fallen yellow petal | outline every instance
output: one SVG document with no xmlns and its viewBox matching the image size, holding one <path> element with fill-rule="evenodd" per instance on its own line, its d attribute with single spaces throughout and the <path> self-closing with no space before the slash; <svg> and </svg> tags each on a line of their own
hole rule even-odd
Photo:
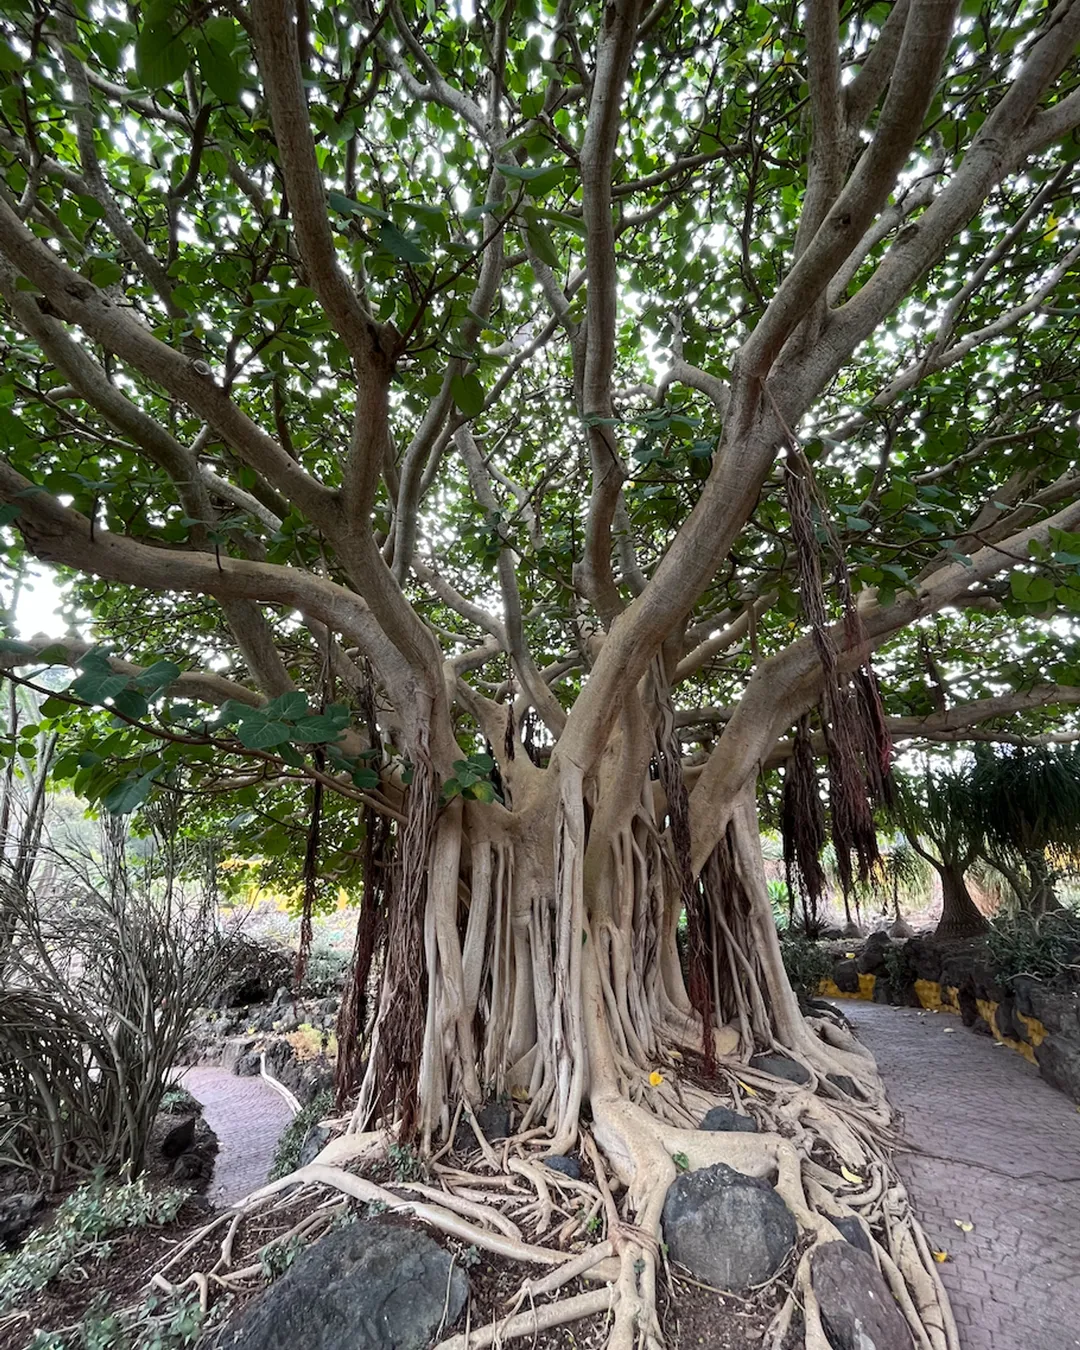
<svg viewBox="0 0 1080 1350">
<path fill-rule="evenodd" d="M 841 1167 L 841 1173 L 845 1180 L 854 1185 L 862 1184 L 864 1178 L 852 1171 L 842 1164 Z"/>
<path fill-rule="evenodd" d="M 664 1080 L 662 1074 L 655 1070 L 649 1074 L 649 1082 L 651 1086 L 656 1087 L 662 1084 Z"/>
<path fill-rule="evenodd" d="M 943 1250 L 939 1251 L 936 1250 L 932 1252 L 933 1258 L 937 1263 L 945 1263 L 949 1258 L 948 1252 Z"/>
<path fill-rule="evenodd" d="M 758 1095 L 755 1089 L 741 1080 L 736 1079 L 737 1084 L 747 1093 L 752 1096 Z M 1076 1109 L 1080 1110 L 1080 1106 Z"/>
<path fill-rule="evenodd" d="M 954 1219 L 955 1224 L 962 1232 L 969 1233 L 973 1231 L 974 1225 L 969 1221 L 958 1219 Z"/>
</svg>

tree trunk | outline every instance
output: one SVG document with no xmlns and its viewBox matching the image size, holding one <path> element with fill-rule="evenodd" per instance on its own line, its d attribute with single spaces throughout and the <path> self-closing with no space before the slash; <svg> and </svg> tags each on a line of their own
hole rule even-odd
<svg viewBox="0 0 1080 1350">
<path fill-rule="evenodd" d="M 941 919 L 935 931 L 937 937 L 953 939 L 977 936 L 985 932 L 988 926 L 987 920 L 974 903 L 965 881 L 965 869 L 959 864 L 937 865 L 943 888 L 943 906 Z"/>
<path fill-rule="evenodd" d="M 1040 851 L 1031 853 L 1026 859 L 1028 872 L 1031 883 L 1025 906 L 1034 917 L 1040 918 L 1049 912 L 1063 908 L 1056 892 L 1054 872 L 1048 865 L 1044 854 Z"/>
<path fill-rule="evenodd" d="M 829 1216 L 852 1213 L 843 1168 L 891 1167 L 871 1140 L 890 1117 L 872 1056 L 833 1021 L 805 1020 L 786 975 L 769 897 L 759 834 L 754 777 L 732 787 L 719 842 L 696 873 L 672 715 L 661 706 L 652 729 L 641 702 L 627 706 L 593 774 L 555 756 L 544 771 L 516 752 L 500 755 L 501 789 L 513 808 L 459 797 L 442 806 L 428 830 L 398 826 L 394 874 L 386 904 L 382 988 L 350 1131 L 412 1130 L 423 1153 L 433 1153 L 486 1101 L 509 1103 L 514 1142 L 502 1156 L 477 1134 L 487 1166 L 531 1180 L 545 1204 L 544 1157 L 579 1149 L 627 1189 L 605 1212 L 617 1293 L 608 1345 L 614 1350 L 661 1346 L 656 1297 L 661 1210 L 678 1165 L 694 1169 L 720 1162 L 773 1183 L 811 1243 L 837 1240 Z M 393 912 L 411 878 L 410 902 L 423 876 L 417 965 L 404 977 Z M 759 1134 L 702 1131 L 701 1118 L 718 1102 L 755 1117 Z M 785 1055 L 803 1065 L 808 1081 L 796 1089 L 749 1065 L 761 1051 Z M 680 962 L 675 936 L 683 912 L 692 913 L 696 936 L 687 974 Z M 790 1319 L 806 1292 L 799 1280 L 777 1323 Z M 914 1288 L 933 1276 L 923 1265 L 900 1276 Z M 857 1100 L 834 1086 L 837 1080 L 856 1084 Z M 400 1050 L 405 1045 L 422 1044 L 419 1059 Z M 425 867 L 405 855 L 423 848 Z M 422 992 L 405 1007 L 403 992 Z"/>
</svg>

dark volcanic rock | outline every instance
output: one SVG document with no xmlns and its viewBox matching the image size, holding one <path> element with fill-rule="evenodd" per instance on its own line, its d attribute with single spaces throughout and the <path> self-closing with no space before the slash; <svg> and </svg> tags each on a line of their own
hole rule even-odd
<svg viewBox="0 0 1080 1350">
<path fill-rule="evenodd" d="M 547 1167 L 577 1181 L 581 1175 L 581 1168 L 579 1160 L 575 1157 L 567 1155 L 552 1155 L 542 1160 Z"/>
<path fill-rule="evenodd" d="M 160 1152 L 165 1158 L 174 1159 L 191 1148 L 195 1141 L 196 1117 L 192 1116 L 169 1130 L 162 1140 L 160 1147 Z"/>
<path fill-rule="evenodd" d="M 298 1156 L 298 1167 L 303 1167 L 313 1162 L 317 1156 L 329 1141 L 331 1136 L 330 1129 L 314 1123 L 307 1131 L 302 1141 Z"/>
<path fill-rule="evenodd" d="M 788 1057 L 777 1053 L 762 1053 L 751 1057 L 750 1066 L 754 1069 L 797 1084 L 806 1084 L 810 1078 L 809 1072 L 803 1065 Z"/>
<path fill-rule="evenodd" d="M 867 939 L 857 959 L 857 968 L 859 973 L 879 975 L 886 967 L 886 960 L 885 953 L 891 948 L 891 942 L 887 932 L 878 931 L 871 934 Z"/>
<path fill-rule="evenodd" d="M 487 1101 L 476 1111 L 474 1120 L 486 1139 L 490 1141 L 507 1138 L 511 1132 L 511 1121 L 509 1107 L 496 1099 Z M 453 1148 L 456 1153 L 467 1153 L 477 1148 L 476 1136 L 469 1122 L 463 1115 L 454 1136 Z"/>
<path fill-rule="evenodd" d="M 279 1281 L 245 1307 L 235 1319 L 221 1330 L 213 1343 L 215 1350 L 300 1350 L 425 1350 L 442 1325 L 451 1326 L 463 1310 L 468 1288 L 466 1278 L 442 1248 L 423 1232 L 374 1221 L 359 1221 L 337 1229 L 302 1253 Z"/>
<path fill-rule="evenodd" d="M 906 1323 L 872 1257 L 847 1242 L 834 1242 L 818 1248 L 811 1257 L 811 1282 L 819 1303 L 823 1327 L 834 1350 L 912 1350 L 912 1339 Z"/>
<path fill-rule="evenodd" d="M 854 1216 L 840 1216 L 828 1216 L 833 1224 L 849 1244 L 870 1255 L 872 1251 L 871 1241 L 859 1219 Z"/>
<path fill-rule="evenodd" d="M 44 1191 L 32 1192 L 16 1192 L 0 1196 L 0 1250 L 14 1250 L 18 1248 L 33 1224 L 35 1216 L 44 1203 Z"/>
<path fill-rule="evenodd" d="M 721 1104 L 710 1109 L 703 1118 L 698 1128 L 705 1131 L 718 1132 L 758 1132 L 758 1124 L 752 1117 L 737 1112 Z"/>
<path fill-rule="evenodd" d="M 1036 1059 L 1041 1073 L 1049 1082 L 1076 1102 L 1080 1102 L 1080 1041 L 1055 1034 L 1045 1038 L 1035 1050 Z"/>
<path fill-rule="evenodd" d="M 832 979 L 840 991 L 846 993 L 858 993 L 860 989 L 858 961 L 851 959 L 839 959 L 834 962 L 832 968 Z"/>
<path fill-rule="evenodd" d="M 848 1096 L 857 1100 L 861 1100 L 863 1095 L 859 1090 L 855 1082 L 850 1076 L 843 1074 L 827 1074 L 828 1081 L 833 1084 Z"/>
<path fill-rule="evenodd" d="M 780 1267 L 794 1247 L 797 1236 L 795 1220 L 778 1194 L 767 1182 L 741 1174 L 721 1162 L 709 1167 L 680 1175 L 668 1190 L 663 1212 L 663 1234 L 671 1259 L 685 1267 L 693 1277 L 722 1290 L 737 1292 L 767 1281 Z"/>
</svg>

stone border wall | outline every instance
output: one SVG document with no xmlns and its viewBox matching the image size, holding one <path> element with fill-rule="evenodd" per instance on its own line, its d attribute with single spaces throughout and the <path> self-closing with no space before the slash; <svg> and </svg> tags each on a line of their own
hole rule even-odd
<svg viewBox="0 0 1080 1350">
<path fill-rule="evenodd" d="M 885 1002 L 959 1016 L 966 1027 L 991 1036 L 1031 1062 L 1050 1083 L 1080 1104 L 1080 990 L 1052 986 L 1032 976 L 1020 975 L 1003 982 L 990 969 L 982 940 L 946 944 L 928 936 L 895 943 L 883 933 L 875 933 L 861 943 L 846 942 L 847 950 L 837 953 L 831 977 L 822 981 L 818 993 L 825 998 Z"/>
</svg>

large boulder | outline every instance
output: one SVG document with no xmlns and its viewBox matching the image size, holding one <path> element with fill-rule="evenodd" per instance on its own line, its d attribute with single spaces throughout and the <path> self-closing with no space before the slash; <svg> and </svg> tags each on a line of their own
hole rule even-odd
<svg viewBox="0 0 1080 1350">
<path fill-rule="evenodd" d="M 1036 1061 L 1044 1078 L 1074 1101 L 1080 1103 L 1080 1039 L 1068 1038 L 1058 1033 L 1045 1038 L 1035 1050 Z"/>
<path fill-rule="evenodd" d="M 468 1290 L 466 1278 L 444 1250 L 423 1232 L 379 1221 L 359 1221 L 335 1230 L 303 1252 L 285 1274 L 217 1334 L 213 1350 L 298 1350 L 425 1350 L 441 1326 L 451 1327 L 463 1310 Z"/>
<path fill-rule="evenodd" d="M 809 1082 L 810 1074 L 804 1065 L 782 1054 L 769 1052 L 754 1055 L 750 1061 L 750 1066 L 759 1071 L 800 1085 Z"/>
<path fill-rule="evenodd" d="M 704 1131 L 717 1132 L 758 1132 L 757 1122 L 751 1117 L 721 1105 L 717 1105 L 710 1109 L 703 1117 L 698 1128 Z"/>
<path fill-rule="evenodd" d="M 1074 990 L 1066 991 L 1056 989 L 1031 976 L 1013 976 L 1012 987 L 1018 1011 L 1041 1022 L 1050 1033 L 1061 1033 L 1080 1036 L 1080 992 Z"/>
<path fill-rule="evenodd" d="M 878 975 L 886 969 L 886 953 L 892 946 L 888 933 L 880 930 L 871 934 L 867 939 L 857 959 L 857 968 L 859 973 Z"/>
<path fill-rule="evenodd" d="M 0 1195 L 0 1251 L 18 1249 L 34 1222 L 35 1217 L 44 1204 L 44 1190 L 32 1191 L 15 1191 Z"/>
<path fill-rule="evenodd" d="M 233 939 L 228 968 L 210 1004 L 215 1008 L 242 1008 L 269 1001 L 275 989 L 292 981 L 293 955 L 285 949 L 244 937 Z"/>
<path fill-rule="evenodd" d="M 693 1277 L 724 1291 L 738 1292 L 767 1281 L 774 1275 L 794 1248 L 797 1236 L 795 1220 L 779 1195 L 766 1181 L 744 1175 L 720 1162 L 712 1166 L 679 1175 L 669 1189 L 663 1211 L 663 1234 L 670 1258 L 687 1269 Z"/>
<path fill-rule="evenodd" d="M 912 1350 L 912 1338 L 906 1322 L 871 1256 L 845 1241 L 830 1243 L 818 1248 L 811 1257 L 811 1283 L 819 1304 L 823 1327 L 833 1350 Z"/>
</svg>

